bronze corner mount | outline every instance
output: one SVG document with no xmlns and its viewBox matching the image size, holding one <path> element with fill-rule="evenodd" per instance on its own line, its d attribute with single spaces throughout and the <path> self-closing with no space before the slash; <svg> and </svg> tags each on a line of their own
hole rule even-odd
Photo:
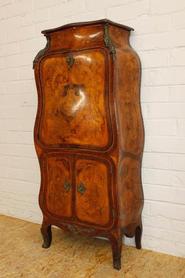
<svg viewBox="0 0 185 278">
<path fill-rule="evenodd" d="M 116 52 L 115 47 L 110 37 L 109 32 L 109 25 L 107 22 L 104 26 L 104 40 L 105 46 L 110 50 L 108 51 L 112 54 L 113 60 L 116 58 Z"/>
</svg>

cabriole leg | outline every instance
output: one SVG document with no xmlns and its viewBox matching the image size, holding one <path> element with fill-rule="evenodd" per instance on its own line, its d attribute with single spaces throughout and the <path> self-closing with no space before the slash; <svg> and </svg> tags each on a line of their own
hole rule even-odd
<svg viewBox="0 0 185 278">
<path fill-rule="evenodd" d="M 41 233 L 43 238 L 43 242 L 42 247 L 45 248 L 49 248 L 51 244 L 52 238 L 51 225 L 44 222 L 43 221 L 41 228 Z"/>
<path fill-rule="evenodd" d="M 115 234 L 111 234 L 109 238 L 109 239 L 111 243 L 112 251 L 113 263 L 113 267 L 118 270 L 122 269 L 121 268 L 121 260 L 122 244 L 122 236 L 121 234 L 117 235 Z"/>
<path fill-rule="evenodd" d="M 136 247 L 137 249 L 141 249 L 141 244 L 142 230 L 142 224 L 141 222 L 140 226 L 137 226 L 135 232 L 135 241 Z"/>
</svg>

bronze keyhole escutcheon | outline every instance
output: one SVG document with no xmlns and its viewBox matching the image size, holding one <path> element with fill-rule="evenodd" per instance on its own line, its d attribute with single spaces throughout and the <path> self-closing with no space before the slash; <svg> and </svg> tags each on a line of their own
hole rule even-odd
<svg viewBox="0 0 185 278">
<path fill-rule="evenodd" d="M 77 188 L 77 191 L 82 195 L 85 193 L 86 189 L 85 185 L 82 183 L 80 183 Z"/>
<path fill-rule="evenodd" d="M 66 62 L 68 66 L 68 70 L 70 70 L 72 67 L 75 61 L 75 60 L 72 54 L 68 54 L 66 58 Z"/>
<path fill-rule="evenodd" d="M 71 188 L 71 184 L 69 182 L 65 181 L 64 184 L 64 190 L 67 192 L 69 192 Z"/>
</svg>

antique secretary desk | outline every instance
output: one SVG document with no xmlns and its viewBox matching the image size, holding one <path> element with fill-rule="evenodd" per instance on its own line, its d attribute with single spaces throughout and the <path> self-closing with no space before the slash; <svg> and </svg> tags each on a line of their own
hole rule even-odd
<svg viewBox="0 0 185 278">
<path fill-rule="evenodd" d="M 129 36 L 132 28 L 105 19 L 97 21 L 69 24 L 53 29 L 42 31 L 48 41 L 46 47 L 37 54 L 33 63 L 38 94 L 38 108 L 35 125 L 34 134 L 35 146 L 41 168 L 41 185 L 39 197 L 39 203 L 44 216 L 41 230 L 44 242 L 42 247 L 47 248 L 51 245 L 51 225 L 55 225 L 63 229 L 91 236 L 101 236 L 109 239 L 112 247 L 113 263 L 114 268 L 121 269 L 121 261 L 122 236 L 135 237 L 136 247 L 141 249 L 141 241 L 142 227 L 141 214 L 143 206 L 143 194 L 141 180 L 141 164 L 143 148 L 144 134 L 139 97 L 141 72 L 139 58 L 129 44 Z"/>
</svg>

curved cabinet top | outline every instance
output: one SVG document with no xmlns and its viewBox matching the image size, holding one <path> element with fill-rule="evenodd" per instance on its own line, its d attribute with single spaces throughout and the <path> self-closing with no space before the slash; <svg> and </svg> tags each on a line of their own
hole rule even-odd
<svg viewBox="0 0 185 278">
<path fill-rule="evenodd" d="M 106 19 L 101 20 L 79 23 L 69 24 L 53 29 L 45 30 L 41 32 L 46 36 L 47 40 L 46 47 L 37 54 L 33 62 L 33 68 L 35 65 L 44 54 L 56 51 L 67 51 L 80 50 L 90 48 L 102 47 L 106 47 L 109 49 L 110 53 L 114 53 L 114 48 L 120 47 L 124 47 L 128 42 L 129 34 L 132 29 L 131 27 L 125 26 L 111 21 Z M 109 32 L 113 31 L 114 36 L 111 39 Z"/>
<path fill-rule="evenodd" d="M 72 23 L 68 24 L 55 28 L 44 30 L 41 32 L 44 34 L 46 34 L 59 31 L 65 29 L 72 27 L 84 26 L 102 24 L 110 24 L 114 26 L 116 26 L 129 31 L 134 30 L 133 28 L 122 24 L 117 23 L 107 19 L 102 19 L 100 20 L 84 22 Z"/>
</svg>

